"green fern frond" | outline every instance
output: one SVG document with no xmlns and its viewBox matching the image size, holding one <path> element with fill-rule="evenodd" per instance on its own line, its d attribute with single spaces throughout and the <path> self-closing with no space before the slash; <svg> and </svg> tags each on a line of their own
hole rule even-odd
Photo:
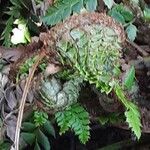
<svg viewBox="0 0 150 150">
<path fill-rule="evenodd" d="M 141 125 L 140 118 L 140 114 L 137 108 L 136 109 L 132 110 L 134 109 L 130 109 L 126 111 L 125 112 L 126 120 L 129 124 L 129 126 L 136 136 L 138 140 L 139 138 L 140 140 L 141 134 Z M 135 105 L 134 106 L 135 108 Z"/>
<path fill-rule="evenodd" d="M 141 127 L 140 114 L 137 106 L 133 103 L 127 99 L 122 89 L 119 85 L 116 85 L 115 90 L 116 93 L 119 99 L 124 105 L 126 109 L 125 113 L 126 119 L 127 123 L 128 121 L 129 126 L 139 140 L 140 137 L 141 135 Z"/>
<path fill-rule="evenodd" d="M 62 134 L 69 130 L 69 128 L 71 128 L 79 138 L 79 139 L 84 145 L 87 142 L 90 136 L 90 134 L 89 129 L 90 131 L 89 122 L 90 124 L 89 116 L 88 112 L 81 106 L 77 103 L 78 104 L 74 104 L 69 107 L 65 110 L 61 112 L 57 112 L 55 115 L 56 120 L 58 124 L 59 127 L 60 125 L 60 134 Z"/>
<path fill-rule="evenodd" d="M 13 16 L 11 16 L 6 23 L 7 24 L 2 34 L 2 36 L 1 40 L 5 39 L 4 40 L 3 45 L 7 47 L 10 47 L 11 45 L 11 36 L 10 38 L 11 35 L 10 34 L 12 30 L 12 25 L 14 21 Z"/>
<path fill-rule="evenodd" d="M 72 12 L 79 13 L 81 9 L 85 6 L 89 11 L 94 11 L 96 9 L 97 5 L 97 0 L 57 0 L 55 4 L 48 9 L 46 14 L 42 19 L 44 23 L 50 25 L 54 25 L 70 16 Z"/>
</svg>

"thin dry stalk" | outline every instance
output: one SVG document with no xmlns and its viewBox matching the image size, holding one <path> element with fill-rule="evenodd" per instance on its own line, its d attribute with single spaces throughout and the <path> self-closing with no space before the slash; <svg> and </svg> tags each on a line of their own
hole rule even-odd
<svg viewBox="0 0 150 150">
<path fill-rule="evenodd" d="M 20 132 L 21 126 L 23 115 L 25 103 L 28 92 L 30 85 L 32 79 L 34 75 L 34 73 L 40 61 L 44 58 L 45 54 L 43 51 L 38 55 L 38 56 L 33 66 L 32 67 L 28 77 L 26 81 L 25 87 L 23 93 L 19 109 L 17 123 L 16 127 L 15 140 L 13 147 L 12 146 L 11 150 L 16 149 L 14 150 L 19 150 L 19 142 Z"/>
</svg>

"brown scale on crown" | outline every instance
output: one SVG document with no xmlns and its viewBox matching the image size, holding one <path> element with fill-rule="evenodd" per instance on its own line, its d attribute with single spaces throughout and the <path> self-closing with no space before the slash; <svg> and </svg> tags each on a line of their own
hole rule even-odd
<svg viewBox="0 0 150 150">
<path fill-rule="evenodd" d="M 126 37 L 125 34 L 123 27 L 112 18 L 103 13 L 95 13 L 97 12 L 91 13 L 86 13 L 88 12 L 77 15 L 74 15 L 70 17 L 62 23 L 57 24 L 57 25 L 49 30 L 47 34 L 43 33 L 40 35 L 40 40 L 44 42 L 45 46 L 47 45 L 52 50 L 55 46 L 55 42 L 62 38 L 62 35 L 64 39 L 65 37 L 65 36 L 69 35 L 69 34 L 72 29 L 79 28 L 85 29 L 87 25 L 94 25 L 92 24 L 98 25 L 102 25 L 113 29 L 118 36 L 119 41 L 120 39 L 121 44 L 124 44 L 125 42 Z M 43 38 L 44 37 L 46 38 Z"/>
</svg>

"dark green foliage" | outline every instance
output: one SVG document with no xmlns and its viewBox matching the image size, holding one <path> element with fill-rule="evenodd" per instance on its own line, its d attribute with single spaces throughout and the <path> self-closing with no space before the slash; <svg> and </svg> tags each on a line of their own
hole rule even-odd
<svg viewBox="0 0 150 150">
<path fill-rule="evenodd" d="M 127 23 L 133 20 L 134 19 L 134 15 L 133 15 L 132 11 L 122 4 L 118 4 L 116 5 L 109 11 L 109 15 L 116 19 L 117 21 L 123 24 Z"/>
<path fill-rule="evenodd" d="M 55 137 L 55 132 L 54 128 L 51 123 L 48 119 L 48 115 L 46 113 L 38 111 L 37 110 L 34 114 L 33 119 L 32 117 L 31 121 L 25 122 L 23 122 L 22 127 L 21 138 L 23 139 L 23 143 L 22 142 L 21 148 L 25 148 L 27 145 L 34 146 L 34 149 L 45 150 L 50 150 L 50 143 L 48 139 L 49 139 L 49 136 L 51 136 Z M 26 144 L 23 144 L 24 142 Z"/>
<path fill-rule="evenodd" d="M 49 135 L 53 135 L 51 136 L 56 137 L 54 128 L 51 123 L 50 121 L 46 121 L 43 125 L 42 128 L 45 133 Z"/>
<path fill-rule="evenodd" d="M 7 47 L 10 47 L 11 45 L 11 35 L 10 34 L 12 30 L 12 25 L 14 21 L 13 16 L 16 12 L 12 13 L 12 15 L 9 19 L 8 18 L 7 25 L 4 30 L 2 34 L 2 41 L 4 38 L 4 40 L 3 44 Z"/>
<path fill-rule="evenodd" d="M 117 21 L 119 22 L 126 27 L 126 32 L 129 39 L 129 40 L 134 41 L 136 37 L 137 31 L 137 30 L 136 26 L 132 24 L 134 21 L 134 17 L 135 17 L 133 13 L 129 8 L 122 4 L 116 4 L 118 5 L 114 5 L 114 7 L 107 13 Z"/>
<path fill-rule="evenodd" d="M 37 140 L 40 145 L 45 149 L 43 150 L 50 150 L 50 144 L 48 138 L 41 130 L 37 130 L 36 134 L 37 136 Z"/>
<path fill-rule="evenodd" d="M 34 123 L 28 122 L 24 122 L 23 125 L 23 131 L 25 131 L 32 132 L 36 127 Z"/>
<path fill-rule="evenodd" d="M 10 6 L 8 11 L 5 13 L 10 16 L 8 20 L 6 21 L 6 25 L 1 36 L 2 36 L 3 44 L 4 46 L 8 47 L 12 46 L 11 39 L 11 33 L 13 29 L 13 24 L 16 19 L 21 19 L 25 20 L 25 21 L 27 25 L 32 31 L 34 29 L 38 30 L 37 27 L 38 26 L 34 23 L 37 22 L 34 18 L 38 18 L 37 19 L 39 18 L 35 16 L 32 11 L 32 1 L 30 0 L 10 0 L 11 6 Z"/>
<path fill-rule="evenodd" d="M 49 25 L 54 25 L 65 19 L 69 16 L 70 16 L 72 12 L 79 13 L 81 9 L 85 6 L 88 9 L 86 10 L 92 11 L 96 10 L 97 4 L 97 0 L 57 0 L 55 4 L 48 9 L 46 15 L 42 18 L 43 22 Z"/>
<path fill-rule="evenodd" d="M 7 20 L 5 29 L 4 30 L 2 34 L 2 39 L 4 40 L 3 45 L 8 46 L 6 47 L 10 47 L 11 45 L 11 33 L 13 28 L 12 26 L 15 20 L 16 19 L 20 17 L 21 10 L 22 8 L 22 3 L 24 3 L 19 0 L 10 0 L 10 2 L 11 2 L 13 6 L 10 7 L 8 12 L 6 13 L 11 16 L 10 17 L 8 20 Z"/>
<path fill-rule="evenodd" d="M 70 129 L 72 129 L 79 138 L 79 139 L 84 145 L 87 142 L 90 137 L 90 134 L 89 129 L 90 131 L 89 122 L 90 124 L 89 116 L 88 112 L 80 105 L 78 104 L 74 104 L 72 105 L 64 110 L 64 111 L 57 112 L 55 115 L 56 120 L 58 124 L 60 127 L 60 134 L 62 134 L 69 130 Z"/>
<path fill-rule="evenodd" d="M 19 73 L 19 74 L 23 75 L 27 75 L 29 72 L 29 70 L 33 65 L 36 59 L 36 57 L 34 57 L 27 59 L 21 66 L 20 64 Z"/>
<path fill-rule="evenodd" d="M 2 141 L 4 140 L 0 141 L 0 150 L 10 150 L 11 144 L 7 141 Z"/>
</svg>

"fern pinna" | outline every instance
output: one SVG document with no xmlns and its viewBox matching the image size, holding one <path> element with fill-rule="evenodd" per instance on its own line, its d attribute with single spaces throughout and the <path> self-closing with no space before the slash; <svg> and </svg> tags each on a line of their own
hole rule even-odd
<svg viewBox="0 0 150 150">
<path fill-rule="evenodd" d="M 80 105 L 77 103 L 68 107 L 63 111 L 57 112 L 55 115 L 56 120 L 58 124 L 60 127 L 60 134 L 62 134 L 69 130 L 70 129 L 72 129 L 79 138 L 79 139 L 84 145 L 89 139 L 90 135 L 89 128 L 90 130 L 89 123 L 90 123 L 89 116 L 88 112 Z"/>
</svg>

